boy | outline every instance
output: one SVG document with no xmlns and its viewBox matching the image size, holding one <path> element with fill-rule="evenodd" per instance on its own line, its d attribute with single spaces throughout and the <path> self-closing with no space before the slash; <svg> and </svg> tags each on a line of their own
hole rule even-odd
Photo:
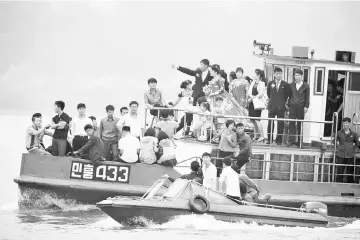
<svg viewBox="0 0 360 240">
<path fill-rule="evenodd" d="M 117 127 L 116 126 L 120 119 L 116 117 L 114 117 L 114 113 L 115 109 L 113 105 L 108 105 L 106 108 L 107 116 L 101 120 L 99 129 L 100 135 L 100 139 L 103 141 L 106 160 L 118 160 L 118 156 L 117 152 L 118 146 L 119 132 Z"/>
<path fill-rule="evenodd" d="M 217 117 L 214 120 L 215 125 L 216 129 L 215 135 L 213 139 L 214 142 L 218 143 L 222 132 L 226 127 L 225 126 L 226 119 L 225 118 Z M 215 100 L 215 107 L 212 109 L 211 114 L 214 115 L 225 115 L 225 109 L 223 105 L 223 98 L 221 97 L 216 97 Z"/>
<path fill-rule="evenodd" d="M 203 165 L 202 169 L 203 177 L 203 186 L 211 189 L 216 190 L 217 170 L 215 166 L 211 161 L 211 157 L 210 153 L 205 152 L 202 156 Z"/>
<path fill-rule="evenodd" d="M 130 134 L 131 128 L 128 126 L 124 126 L 122 129 L 122 137 L 119 141 L 118 145 L 119 151 L 119 155 L 121 156 L 121 160 L 126 163 L 134 163 L 138 162 L 138 156 L 140 152 L 140 143 L 139 139 Z"/>
<path fill-rule="evenodd" d="M 54 104 L 54 110 L 57 115 L 52 118 L 52 123 L 50 128 L 55 129 L 53 136 L 52 145 L 52 155 L 55 156 L 65 156 L 66 152 L 67 143 L 67 139 L 69 130 L 70 117 L 64 112 L 63 111 L 65 107 L 65 103 L 62 101 L 56 101 Z"/>
<path fill-rule="evenodd" d="M 78 116 L 75 116 L 72 120 L 72 124 L 71 131 L 74 136 L 72 143 L 73 151 L 77 151 L 78 150 L 84 146 L 88 140 L 88 137 L 84 129 L 85 125 L 90 124 L 91 126 L 92 122 L 91 119 L 87 117 L 86 117 L 85 113 L 86 111 L 86 107 L 84 103 L 79 103 L 77 106 Z"/>
<path fill-rule="evenodd" d="M 236 125 L 237 141 L 238 142 L 240 151 L 237 151 L 234 155 L 237 159 L 236 163 L 233 167 L 233 168 L 237 173 L 241 168 L 241 167 L 247 163 L 250 160 L 252 151 L 252 144 L 250 136 L 248 136 L 245 132 L 245 128 L 243 123 L 237 123 Z"/>
<path fill-rule="evenodd" d="M 42 116 L 40 113 L 36 113 L 32 115 L 32 125 L 27 128 L 26 136 L 26 140 L 25 144 L 26 148 L 30 154 L 34 154 L 51 156 L 51 154 L 46 151 L 42 141 L 44 135 L 47 135 L 52 136 L 51 132 L 47 130 L 51 125 L 50 124 L 43 126 L 41 126 L 42 120 Z"/>
<path fill-rule="evenodd" d="M 232 161 L 230 157 L 225 157 L 223 160 L 223 169 L 219 179 L 220 185 L 220 191 L 226 194 L 227 197 L 233 200 L 237 200 L 240 201 L 241 199 L 240 195 L 239 178 L 238 174 L 235 172 L 231 166 L 232 165 Z"/>
<path fill-rule="evenodd" d="M 169 116 L 170 110 L 163 110 L 161 113 L 161 121 L 157 123 L 157 128 L 159 128 L 166 133 L 170 137 L 168 138 L 173 138 L 175 132 L 179 125 L 176 121 L 170 119 L 170 114 Z"/>
<path fill-rule="evenodd" d="M 102 141 L 99 137 L 94 134 L 93 126 L 90 124 L 84 125 L 84 129 L 89 138 L 88 142 L 80 149 L 79 150 L 74 152 L 74 154 L 81 154 L 85 152 L 89 153 L 87 158 L 95 163 L 97 163 L 100 161 L 105 161 L 104 145 Z"/>
</svg>

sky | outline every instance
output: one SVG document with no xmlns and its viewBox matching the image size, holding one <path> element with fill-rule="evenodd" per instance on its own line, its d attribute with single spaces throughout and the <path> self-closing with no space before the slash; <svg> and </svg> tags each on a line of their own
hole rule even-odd
<svg viewBox="0 0 360 240">
<path fill-rule="evenodd" d="M 193 78 L 171 68 L 171 63 L 194 69 L 198 66 L 201 59 L 208 58 L 210 62 L 218 64 L 228 72 L 243 66 L 246 75 L 253 76 L 254 69 L 260 66 L 252 55 L 254 40 L 271 44 L 276 55 L 291 55 L 291 46 L 305 46 L 315 50 L 315 58 L 334 60 L 335 50 L 350 50 L 358 53 L 358 63 L 360 55 L 360 2 L 271 2 L 231 2 L 221 1 L 176 2 L 153 1 L 141 2 L 0 2 L 0 112 L 19 112 L 26 113 L 41 112 L 45 115 L 53 115 L 53 102 L 62 99 L 66 104 L 65 111 L 72 115 L 76 113 L 76 105 L 81 102 L 86 103 L 89 115 L 101 116 L 105 114 L 105 105 L 114 104 L 117 111 L 132 100 L 139 101 L 143 107 L 143 93 L 148 89 L 147 80 L 152 77 L 158 79 L 158 86 L 164 93 L 165 99 L 175 102 L 181 81 Z"/>
</svg>

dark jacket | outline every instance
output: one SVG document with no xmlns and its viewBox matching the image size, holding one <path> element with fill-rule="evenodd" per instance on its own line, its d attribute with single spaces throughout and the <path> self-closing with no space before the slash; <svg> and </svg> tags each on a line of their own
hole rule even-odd
<svg viewBox="0 0 360 240">
<path fill-rule="evenodd" d="M 181 176 L 180 178 L 183 179 L 192 180 L 197 181 L 197 182 L 202 184 L 202 175 L 196 172 L 192 171 L 190 174 L 186 174 Z"/>
<path fill-rule="evenodd" d="M 195 83 L 193 89 L 194 90 L 193 93 L 192 97 L 195 99 L 205 95 L 203 91 L 203 87 L 209 84 L 209 83 L 212 79 L 212 77 L 209 71 L 205 79 L 202 79 L 202 72 L 199 68 L 194 71 L 180 66 L 179 65 L 178 70 L 188 75 L 196 77 L 195 78 Z"/>
<path fill-rule="evenodd" d="M 267 93 L 269 100 L 268 108 L 269 112 L 276 111 L 284 112 L 286 110 L 285 106 L 288 100 L 291 96 L 292 92 L 288 83 L 282 80 L 281 79 L 280 85 L 278 90 L 277 91 L 276 84 L 276 80 L 269 82 L 267 86 Z"/>
<path fill-rule="evenodd" d="M 102 141 L 99 137 L 94 134 L 95 135 L 92 135 L 86 144 L 80 149 L 78 151 L 80 154 L 84 152 L 89 151 L 89 159 L 93 161 L 96 161 L 103 160 L 105 156 L 104 149 L 104 145 Z"/>
<path fill-rule="evenodd" d="M 337 157 L 346 158 L 353 158 L 357 147 L 360 147 L 359 137 L 358 137 L 357 133 L 350 130 L 350 134 L 345 134 L 345 130 L 341 130 L 339 131 L 338 131 L 337 135 L 336 144 L 338 141 L 338 145 L 336 155 Z"/>
<path fill-rule="evenodd" d="M 303 81 L 303 85 L 299 88 L 299 90 L 296 89 L 296 83 L 294 82 L 290 84 L 291 94 L 291 96 L 289 100 L 289 107 L 293 106 L 294 107 L 304 107 L 309 108 L 310 102 L 310 89 L 308 84 L 304 82 Z"/>
<path fill-rule="evenodd" d="M 240 150 L 239 155 L 243 155 L 250 156 L 252 153 L 252 141 L 250 137 L 250 136 L 245 133 L 242 135 L 237 134 L 237 143 L 239 144 L 239 148 Z"/>
</svg>

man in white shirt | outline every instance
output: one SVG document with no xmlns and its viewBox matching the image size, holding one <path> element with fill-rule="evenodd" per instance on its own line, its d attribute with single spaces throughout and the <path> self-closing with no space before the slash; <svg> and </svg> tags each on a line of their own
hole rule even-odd
<svg viewBox="0 0 360 240">
<path fill-rule="evenodd" d="M 220 181 L 220 191 L 226 194 L 230 199 L 241 200 L 240 195 L 239 181 L 239 177 L 237 173 L 235 172 L 231 166 L 232 162 L 231 158 L 228 156 L 223 159 L 223 167 L 224 167 L 220 176 L 219 183 Z"/>
<path fill-rule="evenodd" d="M 72 142 L 73 147 L 73 151 L 76 151 L 83 147 L 87 142 L 88 141 L 88 137 L 84 129 L 84 127 L 88 124 L 92 124 L 92 121 L 85 115 L 86 109 L 86 107 L 84 103 L 79 103 L 77 106 L 78 116 L 77 116 L 72 119 L 71 130 L 71 134 L 74 136 Z"/>
<path fill-rule="evenodd" d="M 211 162 L 211 156 L 209 153 L 205 152 L 202 156 L 203 164 L 202 168 L 203 178 L 203 186 L 211 189 L 216 190 L 217 170 L 214 164 L 212 163 Z"/>
<path fill-rule="evenodd" d="M 131 130 L 131 133 L 132 135 L 140 140 L 140 138 L 142 130 L 142 124 L 143 124 L 142 120 L 139 116 L 137 112 L 139 104 L 135 101 L 131 101 L 129 105 L 130 109 L 130 113 L 127 114 L 121 117 L 119 122 L 117 123 L 117 127 L 120 133 L 122 130 L 123 126 L 129 126 Z"/>
<path fill-rule="evenodd" d="M 120 139 L 118 144 L 119 152 L 121 160 L 127 163 L 134 163 L 138 161 L 138 155 L 140 151 L 140 143 L 139 139 L 130 134 L 131 130 L 132 129 L 128 126 L 124 126 L 122 129 L 122 138 Z"/>
</svg>

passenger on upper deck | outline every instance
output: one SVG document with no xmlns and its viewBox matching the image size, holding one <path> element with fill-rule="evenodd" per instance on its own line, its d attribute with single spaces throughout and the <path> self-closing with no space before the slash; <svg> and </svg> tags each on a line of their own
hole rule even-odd
<svg viewBox="0 0 360 240">
<path fill-rule="evenodd" d="M 138 102 L 134 101 L 129 102 L 130 112 L 127 114 L 121 117 L 116 126 L 117 126 L 119 132 L 121 132 L 123 126 L 129 126 L 131 130 L 131 134 L 135 137 L 137 137 L 140 141 L 140 137 L 142 132 L 142 120 L 138 114 L 138 106 L 139 106 Z"/>
<path fill-rule="evenodd" d="M 217 170 L 215 166 L 211 161 L 211 154 L 206 152 L 202 154 L 202 166 L 203 182 L 203 186 L 211 189 L 216 190 L 216 188 L 217 182 L 216 184 L 217 176 Z"/>
<path fill-rule="evenodd" d="M 79 150 L 74 152 L 74 154 L 83 154 L 84 152 L 88 152 L 88 155 L 83 155 L 82 158 L 88 159 L 94 162 L 94 163 L 98 163 L 100 161 L 104 161 L 105 159 L 104 145 L 102 141 L 99 137 L 94 134 L 94 132 L 93 128 L 91 124 L 87 124 L 84 128 L 85 131 L 89 137 L 89 141 L 80 149 Z"/>
<path fill-rule="evenodd" d="M 120 159 L 124 162 L 129 163 L 133 163 L 138 162 L 140 150 L 140 143 L 139 139 L 130 134 L 131 130 L 132 129 L 128 126 L 124 126 L 122 129 L 122 136 L 118 144 Z"/>
<path fill-rule="evenodd" d="M 238 67 L 236 70 L 236 78 L 230 83 L 230 87 L 229 92 L 235 99 L 238 103 L 239 105 L 246 109 L 248 104 L 247 103 L 247 94 L 249 90 L 250 84 L 247 80 L 243 77 L 244 71 L 241 67 Z"/>
<path fill-rule="evenodd" d="M 72 120 L 71 129 L 72 134 L 74 137 L 72 143 L 73 152 L 78 150 L 84 146 L 88 140 L 88 137 L 84 129 L 85 125 L 90 124 L 92 124 L 92 122 L 90 118 L 89 118 L 85 115 L 86 109 L 86 107 L 84 103 L 79 103 L 77 106 L 77 110 L 79 115 L 74 117 Z"/>
<path fill-rule="evenodd" d="M 129 113 L 129 111 L 127 107 L 125 106 L 123 107 L 121 107 L 120 110 L 120 115 L 123 116 Z"/>
<path fill-rule="evenodd" d="M 209 115 L 210 115 L 210 106 L 208 102 L 204 102 L 200 104 L 200 109 L 199 113 L 204 114 L 206 115 L 199 115 L 199 121 L 196 121 L 194 124 L 194 128 L 196 135 L 197 139 L 201 141 L 207 141 L 208 139 L 208 131 L 212 126 L 212 120 L 211 116 L 206 116 Z"/>
<path fill-rule="evenodd" d="M 157 157 L 156 154 L 158 151 L 158 140 L 155 136 L 156 133 L 154 128 L 149 128 L 145 131 L 144 136 L 141 140 L 140 145 L 140 154 L 139 158 L 141 163 L 153 164 L 157 161 Z"/>
<path fill-rule="evenodd" d="M 356 148 L 360 147 L 359 137 L 358 134 L 350 129 L 350 125 L 351 119 L 347 117 L 342 119 L 343 129 L 338 131 L 336 140 L 335 144 L 337 144 L 336 160 L 336 164 L 343 164 L 336 167 L 337 173 L 336 182 L 340 182 L 347 183 L 348 181 L 348 176 L 342 174 L 350 174 L 353 170 L 354 167 L 348 166 L 343 165 L 354 165 L 354 156 L 356 152 Z"/>
<path fill-rule="evenodd" d="M 149 78 L 148 81 L 149 90 L 144 93 L 144 102 L 146 107 L 150 108 L 150 114 L 157 118 L 158 114 L 158 110 L 154 109 L 151 109 L 153 107 L 160 107 L 167 106 L 167 102 L 164 99 L 162 93 L 157 87 L 157 80 L 154 78 Z"/>
<path fill-rule="evenodd" d="M 52 155 L 55 156 L 65 156 L 66 152 L 67 142 L 67 138 L 69 130 L 70 117 L 64 112 L 63 111 L 65 107 L 65 103 L 62 101 L 56 101 L 54 104 L 54 110 L 57 115 L 52 118 L 52 123 L 50 128 L 55 129 L 53 136 L 52 145 Z"/>
<path fill-rule="evenodd" d="M 274 70 L 274 80 L 269 82 L 267 88 L 267 95 L 269 99 L 268 108 L 268 118 L 275 118 L 276 115 L 278 119 L 279 118 L 284 118 L 285 116 L 286 104 L 292 93 L 289 84 L 282 79 L 282 69 L 277 66 Z M 277 145 L 281 145 L 283 140 L 284 121 L 277 121 L 277 134 L 276 141 Z M 267 144 L 270 144 L 273 140 L 274 124 L 272 120 L 269 120 L 267 129 L 268 133 L 268 137 Z"/>
<path fill-rule="evenodd" d="M 291 93 L 289 101 L 289 119 L 298 119 L 303 120 L 306 112 L 307 112 L 310 104 L 310 88 L 308 84 L 303 81 L 303 71 L 300 69 L 295 69 L 294 74 L 295 82 L 290 84 Z M 289 121 L 289 134 L 290 134 L 288 146 L 299 146 L 302 141 L 302 131 L 301 122 Z"/>
<path fill-rule="evenodd" d="M 202 179 L 202 174 L 199 173 L 200 168 L 200 164 L 196 161 L 192 161 L 191 164 L 190 169 L 191 167 L 191 173 L 183 175 L 180 178 L 182 179 L 193 180 L 201 184 L 202 184 L 203 180 Z"/>
<path fill-rule="evenodd" d="M 225 123 L 227 118 L 218 117 L 214 118 L 214 119 L 215 130 L 213 140 L 214 142 L 218 143 L 223 130 L 226 129 Z M 216 97 L 215 101 L 215 105 L 211 110 L 211 114 L 214 115 L 225 115 L 225 107 L 223 104 L 223 98 L 221 97 Z"/>
<path fill-rule="evenodd" d="M 120 133 L 120 132 L 117 127 L 117 123 L 118 123 L 120 119 L 114 116 L 114 111 L 115 109 L 113 105 L 108 105 L 106 108 L 107 116 L 101 120 L 99 129 L 100 135 L 100 139 L 103 141 L 106 160 L 118 160 L 118 152 L 117 154 L 118 146 L 118 141 Z"/>
<path fill-rule="evenodd" d="M 32 115 L 32 125 L 27 128 L 25 145 L 28 152 L 32 154 L 45 155 L 51 155 L 50 153 L 46 151 L 44 145 L 42 141 L 43 140 L 43 136 L 46 135 L 52 136 L 51 132 L 47 129 L 51 126 L 50 124 L 43 126 L 41 125 L 42 121 L 42 116 L 40 113 L 36 113 Z"/>
<path fill-rule="evenodd" d="M 225 157 L 223 160 L 223 169 L 219 179 L 220 187 L 220 191 L 226 194 L 230 199 L 235 200 L 241 200 L 239 184 L 239 177 L 237 173 L 235 172 L 231 166 L 232 165 L 232 161 L 230 157 Z"/>
<path fill-rule="evenodd" d="M 234 154 L 234 158 L 235 156 L 237 160 L 236 162 L 236 166 L 232 166 L 237 173 L 241 168 L 241 167 L 247 163 L 251 158 L 252 150 L 252 141 L 250 137 L 245 132 L 245 128 L 243 123 L 237 123 L 236 125 L 237 141 L 238 142 L 240 151 L 238 151 Z"/>
<path fill-rule="evenodd" d="M 234 133 L 235 122 L 232 120 L 227 120 L 225 126 L 226 124 L 226 128 L 222 133 L 221 138 L 219 144 L 219 158 L 223 158 L 227 156 L 233 156 L 236 151 L 237 143 L 237 137 L 235 131 Z"/>
</svg>

